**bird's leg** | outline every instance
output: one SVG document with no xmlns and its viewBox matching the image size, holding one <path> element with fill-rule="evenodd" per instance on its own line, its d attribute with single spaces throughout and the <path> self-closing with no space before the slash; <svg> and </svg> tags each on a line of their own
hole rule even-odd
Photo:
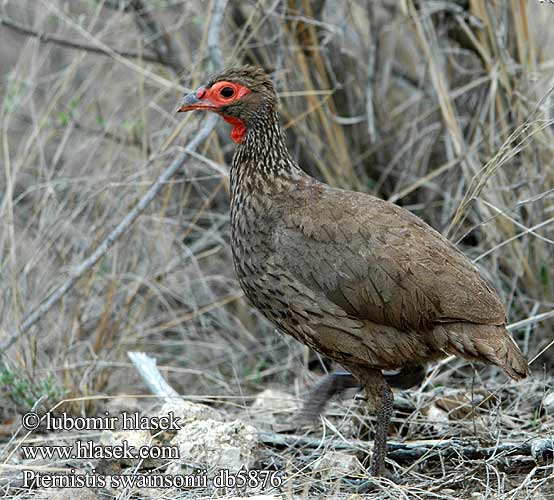
<svg viewBox="0 0 554 500">
<path fill-rule="evenodd" d="M 369 400 L 375 401 L 377 424 L 373 453 L 371 458 L 370 471 L 373 476 L 380 476 L 384 470 L 388 430 L 393 410 L 393 395 L 391 387 L 406 389 L 418 385 L 424 380 L 426 373 L 426 366 L 406 366 L 397 372 L 383 373 L 377 370 L 365 369 L 353 365 L 353 374 L 343 371 L 336 371 L 323 377 L 312 389 L 306 399 L 299 415 L 312 418 L 322 413 L 328 401 L 334 396 L 341 393 L 350 388 L 364 386 Z"/>
<path fill-rule="evenodd" d="M 300 412 L 300 416 L 312 420 L 324 412 L 327 403 L 335 396 L 340 394 L 346 390 L 353 388 L 360 388 L 361 384 L 353 375 L 345 371 L 336 371 L 322 377 L 309 392 L 305 399 L 302 410 Z M 390 387 L 404 390 L 421 384 L 425 378 L 426 374 L 426 366 L 422 365 L 415 365 L 413 366 L 406 366 L 397 371 L 383 372 L 383 376 L 386 382 Z"/>
<path fill-rule="evenodd" d="M 371 459 L 370 470 L 371 474 L 376 477 L 380 476 L 384 470 L 385 465 L 386 447 L 388 431 L 393 409 L 393 394 L 391 389 L 384 379 L 379 388 L 380 397 L 377 402 L 376 409 L 377 425 L 374 443 L 374 447 Z"/>
<path fill-rule="evenodd" d="M 381 476 L 385 469 L 386 444 L 389 425 L 393 410 L 393 393 L 385 378 L 381 370 L 374 369 L 358 365 L 353 364 L 346 366 L 363 386 L 369 401 L 375 404 L 377 422 L 372 457 L 371 455 L 370 472 L 375 477 Z"/>
</svg>

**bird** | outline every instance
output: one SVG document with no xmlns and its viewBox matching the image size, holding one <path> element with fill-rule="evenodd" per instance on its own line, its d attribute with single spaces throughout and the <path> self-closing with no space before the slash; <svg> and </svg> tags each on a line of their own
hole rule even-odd
<svg viewBox="0 0 554 500">
<path fill-rule="evenodd" d="M 196 110 L 216 113 L 232 126 L 230 137 L 236 144 L 230 171 L 230 211 L 232 256 L 239 283 L 247 299 L 281 331 L 338 363 L 348 371 L 345 377 L 358 382 L 375 410 L 376 426 L 369 470 L 371 475 L 379 476 L 386 472 L 386 446 L 394 396 L 391 387 L 417 384 L 424 377 L 427 364 L 451 355 L 498 366 L 512 379 L 519 380 L 528 376 L 528 363 L 506 328 L 507 318 L 498 294 L 482 277 L 471 261 L 446 238 L 421 219 L 402 207 L 369 194 L 332 187 L 307 174 L 290 154 L 279 118 L 277 94 L 272 80 L 261 67 L 240 66 L 225 69 L 179 101 L 177 112 Z M 385 375 L 392 369 L 397 375 Z"/>
</svg>

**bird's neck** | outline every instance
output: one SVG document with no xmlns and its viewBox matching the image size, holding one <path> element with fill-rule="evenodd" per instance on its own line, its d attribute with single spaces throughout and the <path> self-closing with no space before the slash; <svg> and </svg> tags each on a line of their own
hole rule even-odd
<svg viewBox="0 0 554 500">
<path fill-rule="evenodd" d="M 233 197 L 253 195 L 269 195 L 273 193 L 286 191 L 294 188 L 299 180 L 306 175 L 292 158 L 287 148 L 284 135 L 279 122 L 279 117 L 273 106 L 260 109 L 255 118 L 249 121 L 245 135 L 236 149 L 233 159 L 231 170 L 231 185 Z"/>
</svg>

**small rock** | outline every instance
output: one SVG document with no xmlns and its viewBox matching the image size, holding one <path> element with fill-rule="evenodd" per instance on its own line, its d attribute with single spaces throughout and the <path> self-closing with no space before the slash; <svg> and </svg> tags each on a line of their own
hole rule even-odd
<svg viewBox="0 0 554 500">
<path fill-rule="evenodd" d="M 228 422 L 221 422 L 210 419 L 193 421 L 183 426 L 172 440 L 170 445 L 179 446 L 180 460 L 187 463 L 205 464 L 210 468 L 221 468 L 228 469 L 233 472 L 237 472 L 242 468 L 252 468 L 254 460 L 254 449 L 258 443 L 258 433 L 254 427 L 246 424 L 239 420 Z"/>
<path fill-rule="evenodd" d="M 355 455 L 337 451 L 326 451 L 316 460 L 312 464 L 312 470 L 315 472 L 320 474 L 321 478 L 358 475 L 359 473 L 363 473 L 363 468 Z"/>
<path fill-rule="evenodd" d="M 298 405 L 294 397 L 286 392 L 272 389 L 267 389 L 258 394 L 254 402 L 251 407 L 252 411 L 259 411 L 262 413 L 266 412 L 271 413 L 295 413 L 298 409 Z"/>
<path fill-rule="evenodd" d="M 449 426 L 449 417 L 447 412 L 433 403 L 424 410 L 426 418 L 433 429 L 433 430 L 439 434 L 442 434 L 448 430 Z"/>
<path fill-rule="evenodd" d="M 151 446 L 155 444 L 152 436 L 149 431 L 143 430 L 133 431 L 118 431 L 114 432 L 110 431 L 103 431 L 100 438 L 100 443 L 104 446 L 108 447 L 120 446 L 124 445 L 124 441 L 126 441 L 128 445 L 138 449 L 142 447 Z M 139 459 L 123 458 L 116 461 L 120 464 L 129 465 L 136 465 L 139 461 Z M 144 460 L 142 464 L 149 466 L 159 465 L 162 461 L 158 460 Z"/>
<path fill-rule="evenodd" d="M 272 389 L 267 389 L 259 393 L 251 407 L 249 412 L 251 417 L 259 428 L 268 428 L 284 430 L 291 428 L 291 416 L 298 411 L 298 404 L 293 396 L 285 392 Z"/>
</svg>

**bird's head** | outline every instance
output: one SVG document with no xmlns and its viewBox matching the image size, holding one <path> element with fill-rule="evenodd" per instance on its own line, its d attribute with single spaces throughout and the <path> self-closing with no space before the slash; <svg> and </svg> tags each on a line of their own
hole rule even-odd
<svg viewBox="0 0 554 500">
<path fill-rule="evenodd" d="M 264 110 L 273 109 L 276 103 L 276 95 L 272 81 L 261 68 L 250 66 L 244 66 L 225 70 L 209 79 L 207 84 L 184 96 L 178 106 L 177 111 L 182 112 L 194 110 L 203 110 L 217 113 L 233 126 L 231 137 L 237 143 L 241 142 L 248 128 Z"/>
</svg>

